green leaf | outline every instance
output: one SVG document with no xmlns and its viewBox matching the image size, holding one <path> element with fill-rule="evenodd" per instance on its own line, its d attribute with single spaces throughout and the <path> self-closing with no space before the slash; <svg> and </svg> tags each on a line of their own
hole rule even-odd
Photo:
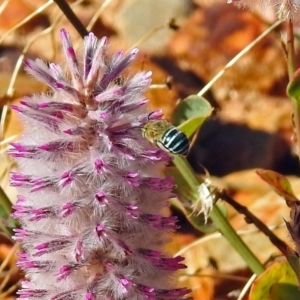
<svg viewBox="0 0 300 300">
<path fill-rule="evenodd" d="M 300 299 L 300 290 L 298 286 L 286 283 L 276 283 L 278 284 L 273 284 L 270 290 L 270 295 L 272 300 L 291 300 Z"/>
<path fill-rule="evenodd" d="M 300 291 L 298 286 L 286 283 L 275 283 L 277 284 L 273 284 L 270 289 L 270 299 L 275 300 L 293 300 L 300 299 Z"/>
<path fill-rule="evenodd" d="M 291 98 L 298 100 L 300 100 L 300 67 L 294 74 L 289 83 L 287 87 L 287 95 Z"/>
<path fill-rule="evenodd" d="M 0 208 L 0 212 L 1 216 L 9 215 L 11 211 L 12 202 L 11 204 L 11 202 L 4 191 L 0 185 L 0 203 L 1 207 Z"/>
<path fill-rule="evenodd" d="M 263 273 L 256 279 L 252 285 L 249 297 L 249 300 L 272 300 L 277 298 L 273 298 L 272 289 L 274 284 L 283 283 L 293 285 L 297 285 L 297 278 L 294 272 L 291 267 L 287 261 L 277 262 L 273 264 Z M 299 299 L 297 296 L 296 298 L 293 299 Z M 276 285 L 275 288 L 279 288 Z M 286 300 L 288 299 L 283 299 Z"/>
<path fill-rule="evenodd" d="M 172 123 L 176 126 L 182 131 L 190 138 L 195 132 L 202 124 L 205 120 L 205 119 L 211 115 L 213 109 L 210 104 L 205 98 L 195 95 L 191 95 L 177 105 L 172 116 Z"/>
<path fill-rule="evenodd" d="M 294 271 L 297 277 L 299 282 L 300 282 L 300 263 L 299 259 L 296 255 L 290 254 L 288 255 L 286 255 L 287 260 Z"/>
<path fill-rule="evenodd" d="M 287 201 L 299 201 L 293 192 L 292 188 L 290 184 L 290 183 L 286 177 L 276 172 L 269 170 L 257 170 L 256 172 L 263 180 L 269 184 L 276 193 L 282 197 Z"/>
<path fill-rule="evenodd" d="M 0 232 L 2 232 L 8 236 L 11 236 L 12 232 L 11 228 L 15 228 L 17 223 L 10 215 L 11 211 L 11 207 L 12 205 L 9 199 L 3 189 L 0 186 Z"/>
</svg>

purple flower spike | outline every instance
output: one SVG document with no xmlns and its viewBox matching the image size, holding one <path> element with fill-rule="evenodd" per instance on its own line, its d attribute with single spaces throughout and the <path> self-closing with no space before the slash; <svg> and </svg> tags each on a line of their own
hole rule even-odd
<svg viewBox="0 0 300 300">
<path fill-rule="evenodd" d="M 15 229 L 14 239 L 20 242 L 24 250 L 19 255 L 18 266 L 24 270 L 26 277 L 18 294 L 19 299 L 34 300 L 185 300 L 189 299 L 190 289 L 176 287 L 174 280 L 176 271 L 185 268 L 182 257 L 171 258 L 163 250 L 167 234 L 178 229 L 176 217 L 161 213 L 173 195 L 174 179 L 162 177 L 162 168 L 172 160 L 168 153 L 152 145 L 142 137 L 141 128 L 150 120 L 161 120 L 162 111 L 149 112 L 146 107 L 147 100 L 143 95 L 151 82 L 151 72 L 139 72 L 135 74 L 128 69 L 138 52 L 136 48 L 127 53 L 120 51 L 114 54 L 108 52 L 107 38 L 98 39 L 91 32 L 84 40 L 83 55 L 76 54 L 70 36 L 65 30 L 61 30 L 62 46 L 66 61 L 66 69 L 53 63 L 46 64 L 40 60 L 24 62 L 28 73 L 47 85 L 53 92 L 24 99 L 19 106 L 11 106 L 25 118 L 23 138 L 19 141 L 12 143 L 9 153 L 20 162 L 19 173 L 11 173 L 11 184 L 21 189 L 12 216 L 20 221 L 24 228 Z"/>
</svg>

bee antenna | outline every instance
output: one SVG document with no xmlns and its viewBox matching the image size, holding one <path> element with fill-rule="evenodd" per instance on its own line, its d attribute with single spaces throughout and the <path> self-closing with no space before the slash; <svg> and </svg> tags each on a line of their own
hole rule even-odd
<svg viewBox="0 0 300 300">
<path fill-rule="evenodd" d="M 155 110 L 157 111 L 153 111 L 148 114 L 148 121 L 150 121 L 152 117 L 153 114 L 154 118 L 153 120 L 160 120 L 163 115 L 162 110 Z"/>
<path fill-rule="evenodd" d="M 151 114 L 152 115 L 156 112 L 152 112 L 148 114 L 148 121 L 150 121 Z"/>
</svg>

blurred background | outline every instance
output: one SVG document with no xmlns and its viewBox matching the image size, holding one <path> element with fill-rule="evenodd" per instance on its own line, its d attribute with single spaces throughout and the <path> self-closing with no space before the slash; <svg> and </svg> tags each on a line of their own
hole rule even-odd
<svg viewBox="0 0 300 300">
<path fill-rule="evenodd" d="M 216 186 L 227 189 L 236 200 L 247 207 L 266 224 L 272 227 L 281 238 L 289 242 L 283 223 L 283 218 L 289 218 L 286 204 L 267 187 L 255 174 L 255 168 L 273 169 L 289 176 L 296 194 L 300 192 L 300 183 L 293 177 L 299 174 L 299 165 L 294 153 L 291 103 L 285 92 L 288 81 L 285 56 L 280 40 L 285 28 L 281 25 L 263 39 L 220 78 L 204 96 L 214 108 L 213 115 L 204 124 L 199 132 L 193 137 L 192 146 L 188 159 L 192 167 L 199 173 L 203 173 L 204 167 Z M 177 103 L 192 94 L 196 94 L 238 53 L 277 20 L 271 8 L 263 15 L 245 10 L 239 10 L 225 1 L 201 0 L 83 0 L 68 2 L 85 27 L 99 37 L 109 36 L 111 50 L 129 49 L 136 46 L 141 49 L 138 60 L 134 65 L 135 70 L 151 70 L 153 74 L 153 86 L 147 94 L 152 108 L 163 110 L 166 119 L 170 120 Z M 9 199 L 13 204 L 16 199 L 16 191 L 8 185 L 10 171 L 18 166 L 6 154 L 8 143 L 18 138 L 23 129 L 16 114 L 9 109 L 9 104 L 17 104 L 24 96 L 47 91 L 44 86 L 24 74 L 22 62 L 23 58 L 40 58 L 46 61 L 62 62 L 63 58 L 60 49 L 59 30 L 64 27 L 71 35 L 75 45 L 79 46 L 82 38 L 54 2 L 42 0 L 0 0 L 0 109 L 1 113 L 0 142 L 0 183 L 1 187 L 0 202 Z M 251 274 L 245 264 L 219 233 L 204 234 L 192 227 L 183 214 L 174 209 L 173 213 L 179 215 L 181 228 L 174 236 L 169 250 L 174 254 L 181 249 L 188 267 L 179 277 L 180 284 L 192 287 L 196 300 L 215 300 L 234 299 Z M 6 236 L 0 234 L 0 299 L 15 299 L 15 292 L 22 275 L 15 266 L 15 253 L 18 247 Z M 231 223 L 261 260 L 265 261 L 278 252 L 263 235 L 249 225 L 229 206 L 226 211 Z M 2 224 L 9 227 L 8 220 L 3 219 Z M 300 57 L 298 52 L 297 66 L 300 62 Z"/>
</svg>

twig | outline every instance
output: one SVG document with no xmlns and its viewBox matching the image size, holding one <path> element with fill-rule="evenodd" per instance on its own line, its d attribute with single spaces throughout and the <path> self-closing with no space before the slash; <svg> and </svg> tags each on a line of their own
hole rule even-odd
<svg viewBox="0 0 300 300">
<path fill-rule="evenodd" d="M 0 294 L 0 300 L 5 299 L 9 298 L 8 297 L 8 295 L 9 295 L 14 291 L 20 286 L 20 282 L 18 282 L 16 283 L 9 288 L 9 289 L 4 292 L 5 293 Z"/>
<path fill-rule="evenodd" d="M 222 70 L 213 78 L 209 81 L 207 85 L 205 85 L 202 89 L 197 95 L 201 97 L 202 96 L 206 93 L 219 78 L 230 68 L 244 55 L 250 50 L 260 41 L 278 26 L 283 22 L 281 21 L 277 21 L 253 41 L 240 52 L 229 62 L 228 62 Z"/>
<path fill-rule="evenodd" d="M 294 36 L 293 23 L 290 19 L 287 23 L 287 37 L 286 46 L 287 54 L 286 52 L 287 58 L 287 65 L 289 78 L 291 81 L 295 71 L 295 53 Z M 291 102 L 292 100 L 293 110 L 293 119 L 295 136 L 296 136 L 295 140 L 295 144 L 297 151 L 298 158 L 300 161 L 300 103 L 300 99 L 299 99 L 292 97 Z"/>
<path fill-rule="evenodd" d="M 35 16 L 39 14 L 48 7 L 52 5 L 53 2 L 50 0 L 41 6 L 36 10 L 25 18 L 20 22 L 18 23 L 14 26 L 8 30 L 1 36 L 0 40 L 0 44 L 2 44 L 2 43 L 9 34 L 22 26 L 32 19 Z"/>
<path fill-rule="evenodd" d="M 277 247 L 283 254 L 287 256 L 293 254 L 294 252 L 285 242 L 280 239 L 261 221 L 254 215 L 244 206 L 238 203 L 223 190 L 223 191 L 219 192 L 218 194 L 219 198 L 223 200 L 229 204 L 236 209 L 239 213 L 243 214 L 246 218 L 245 217 L 246 222 L 250 224 L 254 224 L 257 228 L 269 238 L 273 245 Z"/>
<path fill-rule="evenodd" d="M 3 271 L 8 264 L 10 260 L 15 254 L 16 252 L 19 248 L 19 243 L 15 243 L 13 247 L 10 250 L 10 251 L 0 266 L 0 274 Z"/>
<path fill-rule="evenodd" d="M 295 56 L 294 39 L 294 35 L 293 24 L 292 20 L 289 20 L 287 23 L 287 58 L 288 70 L 289 78 L 291 79 L 295 71 Z"/>
<path fill-rule="evenodd" d="M 240 293 L 240 294 L 237 300 L 242 300 L 245 295 L 247 294 L 248 290 L 250 290 L 251 287 L 254 281 L 257 277 L 257 275 L 255 274 L 253 274 L 248 281 L 246 285 L 245 285 Z"/>
<path fill-rule="evenodd" d="M 94 28 L 93 27 L 103 11 L 104 11 L 111 1 L 112 0 L 105 0 L 100 6 L 96 12 L 94 13 L 93 17 L 89 23 L 87 27 L 87 30 L 90 31 Z"/>
<path fill-rule="evenodd" d="M 54 1 L 68 19 L 70 22 L 78 32 L 82 38 L 89 34 L 87 30 L 76 15 L 68 4 L 65 0 L 54 0 Z"/>
</svg>

